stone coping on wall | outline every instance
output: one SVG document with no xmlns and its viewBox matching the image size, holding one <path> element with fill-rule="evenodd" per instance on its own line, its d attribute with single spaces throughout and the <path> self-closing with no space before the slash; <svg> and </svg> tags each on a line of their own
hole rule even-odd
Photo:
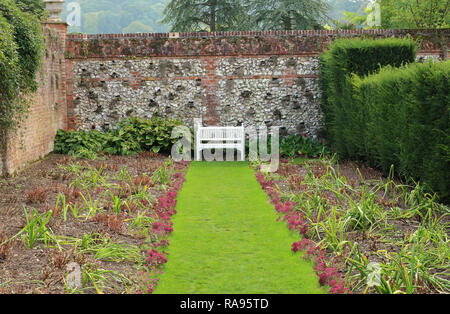
<svg viewBox="0 0 450 314">
<path fill-rule="evenodd" d="M 68 34 L 68 39 L 90 39 L 135 38 L 210 38 L 225 37 L 244 36 L 248 37 L 261 36 L 297 36 L 301 35 L 312 36 L 319 36 L 352 35 L 350 34 L 361 35 L 370 34 L 395 35 L 416 34 L 429 35 L 436 32 L 443 33 L 448 37 L 450 34 L 450 29 L 439 29 L 437 30 L 429 29 L 364 29 L 362 30 L 288 30 L 266 31 L 234 31 L 212 32 L 188 32 L 166 33 L 141 33 L 119 34 Z"/>
<path fill-rule="evenodd" d="M 323 51 L 330 42 L 337 38 L 346 37 L 356 37 L 365 36 L 375 38 L 400 37 L 410 36 L 416 39 L 421 39 L 421 48 L 419 52 L 425 52 L 433 54 L 438 54 L 442 52 L 442 38 L 446 41 L 448 47 L 450 36 L 450 29 L 431 30 L 427 29 L 397 29 L 383 30 L 377 29 L 375 30 L 307 30 L 285 31 L 246 31 L 222 32 L 155 33 L 117 34 L 68 34 L 66 45 L 66 57 L 70 59 L 103 58 L 138 57 L 153 57 L 214 56 L 287 55 L 318 54 Z"/>
</svg>

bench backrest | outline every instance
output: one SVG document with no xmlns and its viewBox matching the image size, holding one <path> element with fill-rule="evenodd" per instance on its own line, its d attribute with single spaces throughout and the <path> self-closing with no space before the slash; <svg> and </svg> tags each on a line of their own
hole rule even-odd
<svg viewBox="0 0 450 314">
<path fill-rule="evenodd" d="M 226 141 L 242 141 L 244 137 L 244 127 L 205 127 L 199 126 L 197 133 L 198 139 L 201 141 L 217 140 Z"/>
</svg>

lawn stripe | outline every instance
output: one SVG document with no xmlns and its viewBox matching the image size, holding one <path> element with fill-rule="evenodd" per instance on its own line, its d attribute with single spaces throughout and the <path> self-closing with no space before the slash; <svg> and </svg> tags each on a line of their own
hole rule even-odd
<svg viewBox="0 0 450 314">
<path fill-rule="evenodd" d="M 310 263 L 301 259 L 299 254 L 291 253 L 290 248 L 292 243 L 299 240 L 299 236 L 290 232 L 284 223 L 276 221 L 277 215 L 267 196 L 260 187 L 247 163 L 225 162 L 220 163 L 192 162 L 183 187 L 178 197 L 177 212 L 174 218 L 174 231 L 169 239 L 170 243 L 168 260 L 155 293 L 315 293 L 324 293 L 323 289 L 319 287 L 317 278 Z"/>
</svg>

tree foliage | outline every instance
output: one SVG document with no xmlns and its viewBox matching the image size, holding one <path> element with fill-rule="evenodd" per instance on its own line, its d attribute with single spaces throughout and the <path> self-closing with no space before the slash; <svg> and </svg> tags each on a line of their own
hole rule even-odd
<svg viewBox="0 0 450 314">
<path fill-rule="evenodd" d="M 323 0 L 250 0 L 250 14 L 253 18 L 257 29 L 268 30 L 287 30 L 312 29 L 321 28 L 327 18 L 327 13 L 330 8 L 327 2 Z"/>
<path fill-rule="evenodd" d="M 26 104 L 24 101 L 24 96 L 37 90 L 36 74 L 40 66 L 44 43 L 41 26 L 37 17 L 27 12 L 23 12 L 18 8 L 13 0 L 0 0 L 0 127 L 11 128 L 21 119 L 21 114 L 26 111 Z"/>
<path fill-rule="evenodd" d="M 450 0 L 377 0 L 381 8 L 381 16 L 382 28 L 429 28 L 433 29 L 440 28 L 446 28 L 450 27 L 450 18 L 449 14 L 450 6 Z"/>
<path fill-rule="evenodd" d="M 215 31 L 238 30 L 282 30 L 307 29 L 320 28 L 326 18 L 326 14 L 329 8 L 328 3 L 324 0 L 251 0 L 247 1 L 237 0 L 172 0 L 165 9 L 163 22 L 167 23 L 172 25 L 172 31 L 197 31 L 202 30 Z"/>
<path fill-rule="evenodd" d="M 72 2 L 78 2 L 81 7 L 81 24 L 77 26 L 71 26 L 68 32 L 93 33 L 126 33 L 149 32 L 185 31 L 211 31 L 236 30 L 234 31 L 280 29 L 308 29 L 319 28 L 333 20 L 343 21 L 345 11 L 354 13 L 363 14 L 369 0 L 95 0 L 66 0 L 63 19 L 73 12 L 68 12 L 68 5 Z M 16 0 L 26 2 L 39 2 L 43 0 Z"/>
<path fill-rule="evenodd" d="M 45 16 L 46 11 L 45 10 L 45 5 L 43 1 L 44 0 L 14 0 L 17 6 L 24 12 L 28 12 L 39 17 L 41 17 Z"/>
<path fill-rule="evenodd" d="M 350 28 L 351 25 L 354 28 L 371 28 L 394 29 L 440 29 L 450 27 L 450 17 L 449 13 L 450 7 L 450 0 L 375 0 L 371 2 L 379 5 L 381 17 L 380 17 L 381 25 L 367 26 L 367 16 L 374 10 L 365 9 L 354 12 L 344 12 L 344 18 L 347 23 L 333 23 L 339 28 Z M 367 3 L 362 4 L 367 6 Z"/>
<path fill-rule="evenodd" d="M 171 0 L 164 11 L 165 18 L 161 21 L 171 25 L 171 30 L 180 32 L 195 31 L 218 31 L 237 30 L 241 27 L 244 27 L 245 22 L 248 21 L 245 8 L 243 1 L 239 0 Z"/>
</svg>

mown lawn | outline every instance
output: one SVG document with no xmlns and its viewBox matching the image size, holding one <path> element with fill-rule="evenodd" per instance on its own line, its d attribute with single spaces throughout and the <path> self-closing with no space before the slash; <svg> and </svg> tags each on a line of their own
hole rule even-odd
<svg viewBox="0 0 450 314">
<path fill-rule="evenodd" d="M 319 285 L 312 264 L 291 252 L 291 244 L 299 240 L 299 236 L 288 230 L 283 222 L 277 222 L 276 212 L 256 180 L 254 173 L 245 162 L 238 163 L 234 162 L 192 162 L 185 183 L 178 197 L 177 214 L 173 220 L 175 230 L 169 238 L 170 242 L 168 260 L 155 292 L 160 294 L 179 293 L 219 293 L 223 294 L 234 293 L 281 293 L 285 294 L 316 293 L 326 293 Z"/>
</svg>

